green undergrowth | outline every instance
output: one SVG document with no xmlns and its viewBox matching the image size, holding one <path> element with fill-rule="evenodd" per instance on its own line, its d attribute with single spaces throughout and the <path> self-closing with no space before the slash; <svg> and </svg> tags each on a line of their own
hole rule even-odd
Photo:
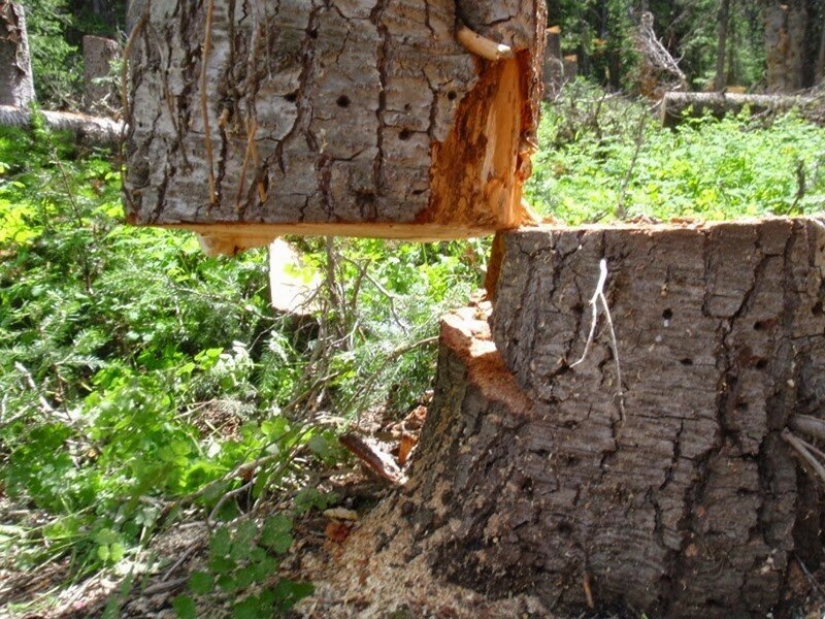
<svg viewBox="0 0 825 619">
<path fill-rule="evenodd" d="M 396 420 L 417 404 L 433 378 L 438 319 L 448 308 L 463 305 L 484 274 L 488 241 L 410 244 L 374 240 L 292 239 L 304 262 L 287 270 L 312 286 L 313 294 L 300 315 L 279 314 L 270 307 L 267 251 L 254 249 L 234 258 L 206 258 L 191 233 L 123 226 L 119 170 L 106 153 L 84 152 L 37 126 L 30 133 L 0 129 L 0 557 L 0 569 L 22 572 L 56 560 L 67 564 L 69 581 L 104 570 L 123 577 L 123 593 L 113 597 L 106 616 L 117 616 L 119 605 L 146 568 L 146 549 L 157 535 L 185 519 L 207 520 L 213 531 L 205 564 L 174 603 L 180 617 L 199 616 L 215 595 L 231 596 L 234 617 L 271 616 L 310 591 L 306 584 L 273 579 L 272 574 L 292 540 L 291 523 L 301 512 L 335 505 L 337 498 L 318 482 L 320 472 L 345 458 L 336 436 L 366 414 Z M 716 219 L 753 215 L 819 213 L 825 201 L 824 131 L 791 115 L 774 119 L 689 120 L 676 130 L 661 130 L 646 106 L 575 83 L 544 114 L 527 198 L 540 210 L 570 224 L 647 216 L 665 220 L 677 216 Z"/>
<path fill-rule="evenodd" d="M 718 121 L 711 117 L 687 119 L 674 130 L 663 130 L 654 111 L 643 104 L 618 95 L 610 95 L 583 81 L 567 85 L 558 101 L 545 106 L 538 137 L 542 149 L 533 160 L 533 173 L 525 194 L 537 210 L 571 224 L 599 221 L 607 222 L 645 216 L 664 221 L 678 216 L 718 221 L 735 217 L 816 214 L 825 208 L 825 130 L 790 113 L 776 118 L 752 117 L 747 112 Z"/>
<path fill-rule="evenodd" d="M 236 536 L 236 522 L 258 522 L 261 544 L 252 556 L 236 556 L 232 572 L 258 576 L 275 561 L 276 534 L 256 516 L 265 505 L 294 495 L 300 503 L 279 519 L 283 545 L 294 509 L 335 504 L 316 484 L 317 471 L 345 458 L 336 434 L 376 407 L 385 418 L 401 418 L 416 404 L 432 380 L 438 318 L 448 307 L 462 304 L 483 275 L 484 248 L 482 242 L 423 245 L 323 239 L 295 240 L 306 264 L 293 275 L 318 284 L 303 317 L 279 314 L 270 308 L 267 251 L 249 251 L 235 258 L 206 258 L 192 233 L 123 226 L 119 170 L 103 153 L 83 152 L 38 127 L 31 133 L 0 130 L 0 553 L 4 568 L 23 572 L 48 561 L 68 561 L 71 580 L 105 569 L 132 574 L 152 538 L 182 519 L 205 518 Z M 266 616 L 307 591 L 283 582 L 238 610 L 236 616 Z M 240 602 L 247 599 L 224 573 L 211 575 Z M 185 617 L 198 599 L 178 602 Z"/>
</svg>

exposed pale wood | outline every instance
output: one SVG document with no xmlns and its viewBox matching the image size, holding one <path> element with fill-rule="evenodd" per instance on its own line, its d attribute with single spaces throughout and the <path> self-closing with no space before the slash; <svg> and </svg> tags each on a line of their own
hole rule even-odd
<svg viewBox="0 0 825 619">
<path fill-rule="evenodd" d="M 451 238 L 515 227 L 522 221 L 521 184 L 529 172 L 529 152 L 524 145 L 537 126 L 546 12 L 542 0 L 508 0 L 496 3 L 443 0 L 350 0 L 334 3 L 285 0 L 275 5 L 248 0 L 216 0 L 201 4 L 170 0 L 155 0 L 145 6 L 144 19 L 130 46 L 130 94 L 126 182 L 127 212 L 132 223 L 154 225 L 215 226 L 212 237 L 230 234 L 224 245 L 235 247 L 263 244 L 284 226 L 299 234 L 371 234 L 401 238 Z M 456 25 L 462 23 L 484 40 L 495 41 L 501 60 L 490 61 L 468 51 L 456 39 Z"/>
<path fill-rule="evenodd" d="M 469 51 L 487 60 L 496 61 L 508 58 L 512 58 L 514 54 L 511 48 L 507 45 L 490 40 L 476 33 L 464 26 L 459 26 L 456 35 L 459 42 Z"/>
<path fill-rule="evenodd" d="M 443 323 L 435 391 L 405 489 L 394 494 L 363 522 L 352 543 L 363 553 L 365 540 L 375 540 L 369 563 L 387 565 L 386 557 L 421 556 L 435 579 L 475 590 L 490 600 L 530 594 L 559 616 L 577 616 L 592 605 L 604 612 L 678 618 L 776 617 L 794 604 L 784 573 L 796 556 L 812 565 L 824 558 L 818 532 L 822 502 L 782 435 L 796 411 L 819 411 L 825 387 L 825 278 L 825 225 L 813 219 L 778 219 L 699 226 L 533 228 L 500 234 L 500 272 L 492 316 L 483 304 L 451 314 Z M 617 336 L 615 351 L 602 314 L 590 351 L 579 365 L 590 328 L 588 302 L 597 286 L 603 258 L 609 266 L 604 290 Z M 366 579 L 380 591 L 384 574 L 367 568 Z M 624 392 L 624 417 L 616 396 Z M 618 384 L 617 349 L 623 384 Z"/>
<path fill-rule="evenodd" d="M 123 123 L 109 118 L 66 112 L 40 111 L 48 128 L 58 131 L 69 131 L 75 134 L 76 141 L 81 144 L 111 148 L 116 148 L 120 146 L 123 129 Z M 20 108 L 12 106 L 0 105 L 0 125 L 14 127 L 27 128 L 31 126 L 31 111 L 27 108 Z"/>
<path fill-rule="evenodd" d="M 382 238 L 412 241 L 430 242 L 484 236 L 491 234 L 497 229 L 494 225 L 474 227 L 432 223 L 425 225 L 414 223 L 356 223 L 335 222 L 329 223 L 271 224 L 225 224 L 221 223 L 209 224 L 182 224 L 161 226 L 172 229 L 188 229 L 199 233 L 207 244 L 209 255 L 234 255 L 240 251 L 269 244 L 274 238 L 286 235 L 309 236 L 338 236 L 368 238 Z"/>
</svg>

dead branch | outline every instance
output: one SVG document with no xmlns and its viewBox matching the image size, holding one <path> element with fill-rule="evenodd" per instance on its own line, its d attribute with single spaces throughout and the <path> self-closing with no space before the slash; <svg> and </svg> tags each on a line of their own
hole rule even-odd
<svg viewBox="0 0 825 619">
<path fill-rule="evenodd" d="M 809 443 L 798 437 L 786 428 L 782 433 L 781 436 L 810 468 L 821 483 L 825 485 L 825 466 L 813 455 L 816 454 L 821 458 L 825 459 L 825 454 Z"/>
<path fill-rule="evenodd" d="M 803 433 L 810 437 L 822 440 L 825 440 L 825 420 L 807 415 L 798 414 L 793 416 L 789 421 L 789 425 L 792 430 Z"/>
<path fill-rule="evenodd" d="M 458 28 L 456 35 L 457 39 L 469 52 L 491 61 L 496 61 L 507 58 L 512 58 L 514 54 L 513 50 L 507 45 L 498 43 L 480 35 L 463 25 Z"/>
</svg>

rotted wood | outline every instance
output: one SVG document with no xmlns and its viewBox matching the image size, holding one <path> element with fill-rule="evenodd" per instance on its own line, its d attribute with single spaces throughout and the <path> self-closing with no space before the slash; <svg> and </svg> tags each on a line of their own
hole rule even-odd
<svg viewBox="0 0 825 619">
<path fill-rule="evenodd" d="M 186 227 L 222 240 L 212 245 L 236 250 L 265 243 L 280 234 L 324 234 L 425 239 L 464 237 L 517 226 L 522 222 L 521 185 L 528 174 L 532 140 L 538 119 L 546 10 L 542 1 L 514 0 L 492 3 L 467 0 L 351 0 L 332 2 L 288 0 L 273 4 L 250 0 L 209 0 L 202 3 L 156 0 L 145 5 L 129 45 L 129 125 L 125 188 L 127 217 L 134 224 Z"/>
<path fill-rule="evenodd" d="M 814 444 L 825 395 L 825 225 L 813 219 L 779 219 L 753 223 L 727 223 L 703 227 L 528 229 L 503 234 L 500 271 L 492 315 L 482 305 L 451 315 L 443 323 L 435 393 L 406 487 L 386 501 L 365 523 L 354 539 L 380 540 L 375 553 L 394 553 L 394 538 L 404 539 L 407 556 L 426 556 L 434 577 L 496 598 L 522 594 L 538 597 L 545 611 L 570 616 L 589 608 L 665 617 L 764 617 L 794 603 L 786 576 L 791 562 L 802 561 L 812 570 L 823 560 L 820 533 L 822 498 L 805 462 L 787 440 L 792 430 Z M 590 329 L 591 306 L 603 259 L 608 272 L 603 289 L 612 316 L 618 360 L 604 312 L 600 313 L 592 344 L 581 362 Z"/>
</svg>

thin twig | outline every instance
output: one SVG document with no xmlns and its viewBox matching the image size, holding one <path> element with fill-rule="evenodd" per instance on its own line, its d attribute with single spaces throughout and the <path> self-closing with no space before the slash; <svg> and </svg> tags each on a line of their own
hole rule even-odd
<svg viewBox="0 0 825 619">
<path fill-rule="evenodd" d="M 810 451 L 811 445 L 798 437 L 786 428 L 782 431 L 781 436 L 811 468 L 819 479 L 821 483 L 825 484 L 825 468 L 814 456 Z"/>
<path fill-rule="evenodd" d="M 608 303 L 604 293 L 604 287 L 607 278 L 608 272 L 606 259 L 602 258 L 599 265 L 600 273 L 595 291 L 589 302 L 592 308 L 591 323 L 590 329 L 583 353 L 580 359 L 570 365 L 571 368 L 581 364 L 586 358 L 594 339 L 598 316 L 598 308 L 597 303 L 601 303 L 609 330 L 611 341 L 611 349 L 614 357 L 616 369 L 617 391 L 616 395 L 621 421 L 625 421 L 624 395 L 622 382 L 620 360 L 616 335 Z"/>
<path fill-rule="evenodd" d="M 165 582 L 168 581 L 172 574 L 197 551 L 200 547 L 201 542 L 203 541 L 202 538 L 199 538 L 193 542 L 172 565 L 172 566 L 168 568 L 161 578 L 161 582 Z"/>
<path fill-rule="evenodd" d="M 807 579 L 809 583 L 821 596 L 825 596 L 825 591 L 822 587 L 813 576 L 810 571 L 804 563 L 799 557 L 796 557 L 797 562 Z"/>
<path fill-rule="evenodd" d="M 388 354 L 386 358 L 387 361 L 392 361 L 405 354 L 417 348 L 427 346 L 438 342 L 440 336 L 431 336 L 394 349 Z"/>
<path fill-rule="evenodd" d="M 581 358 L 569 366 L 574 367 L 582 363 L 588 355 L 589 350 L 594 338 L 598 315 L 598 309 L 597 302 L 599 298 L 603 293 L 603 289 L 606 282 L 607 273 L 606 259 L 600 260 L 600 274 L 595 291 L 589 302 L 592 309 L 591 322 L 589 334 Z"/>
<path fill-rule="evenodd" d="M 408 332 L 408 327 L 402 322 L 397 313 L 395 307 L 395 297 L 367 272 L 365 267 L 363 271 L 363 276 L 388 300 L 390 312 L 395 322 L 402 330 L 406 335 Z M 342 259 L 352 264 L 358 268 L 361 266 L 353 260 L 343 255 Z"/>
<path fill-rule="evenodd" d="M 255 146 L 255 139 L 258 126 L 255 117 L 249 117 L 247 124 L 247 145 L 245 152 L 238 184 L 238 188 L 236 196 L 236 211 L 241 211 L 241 201 L 245 188 L 246 175 L 250 159 L 253 158 L 257 161 L 258 158 Z"/>
<path fill-rule="evenodd" d="M 27 384 L 32 391 L 37 394 L 43 412 L 52 415 L 56 415 L 57 411 L 45 398 L 34 380 L 32 375 L 24 365 L 18 361 L 14 361 L 14 368 L 23 375 Z"/>
<path fill-rule="evenodd" d="M 251 489 L 255 483 L 254 475 L 248 482 L 239 487 L 224 493 L 217 502 L 206 519 L 207 525 L 211 530 L 214 526 L 216 515 L 226 502 L 230 498 L 237 496 Z"/>
<path fill-rule="evenodd" d="M 794 430 L 818 439 L 825 440 L 825 420 L 808 415 L 798 414 L 792 416 L 789 421 L 789 426 Z"/>
</svg>

